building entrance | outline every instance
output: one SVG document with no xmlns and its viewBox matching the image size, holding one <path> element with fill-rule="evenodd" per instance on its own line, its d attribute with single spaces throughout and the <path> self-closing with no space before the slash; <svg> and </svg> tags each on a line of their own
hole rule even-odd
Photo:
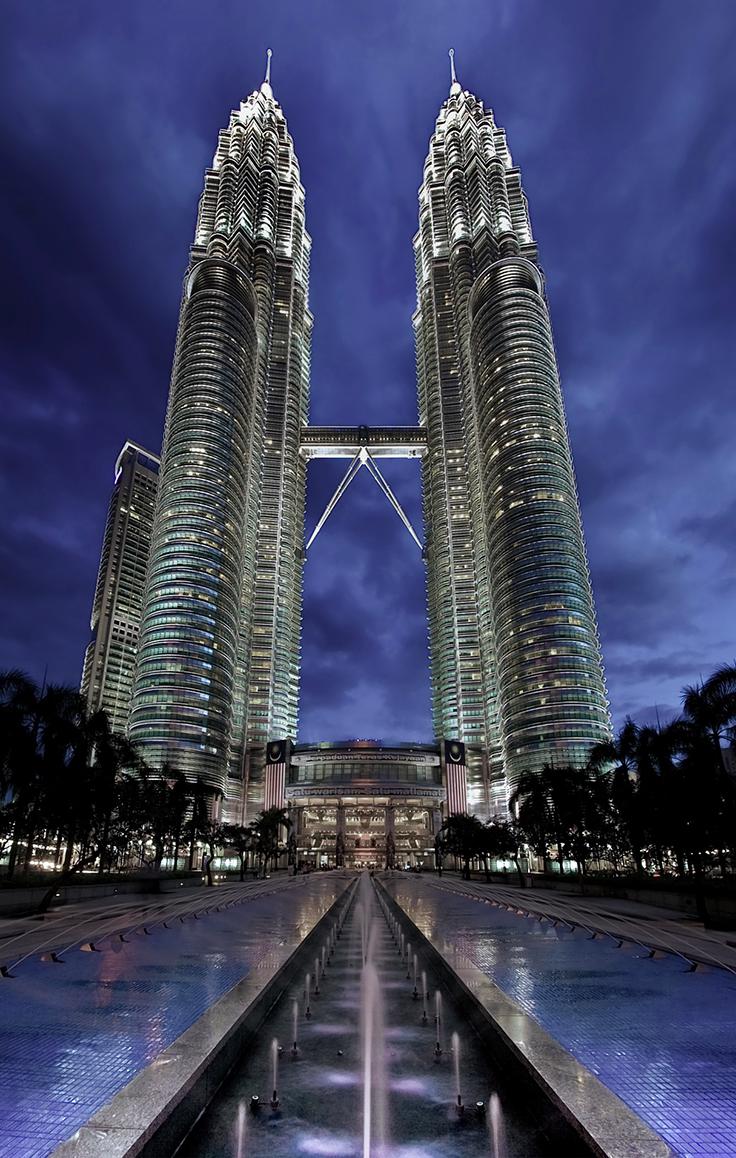
<svg viewBox="0 0 736 1158">
<path fill-rule="evenodd" d="M 435 838 L 442 824 L 442 805 L 445 794 L 439 749 L 431 745 L 405 745 L 388 748 L 371 741 L 354 741 L 345 743 L 296 746 L 290 755 L 284 792 L 294 825 L 299 861 L 314 868 L 332 867 L 376 868 L 432 866 Z"/>
</svg>

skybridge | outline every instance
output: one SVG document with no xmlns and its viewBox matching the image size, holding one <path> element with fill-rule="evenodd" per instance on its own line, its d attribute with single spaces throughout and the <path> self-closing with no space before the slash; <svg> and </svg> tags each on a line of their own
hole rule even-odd
<svg viewBox="0 0 736 1158">
<path fill-rule="evenodd" d="M 375 458 L 422 458 L 427 452 L 427 433 L 425 427 L 373 427 L 363 425 L 355 427 L 308 426 L 302 428 L 299 455 L 308 460 L 319 458 L 354 458 L 364 447 Z"/>
<path fill-rule="evenodd" d="M 427 452 L 427 433 L 424 427 L 372 427 L 361 425 L 357 427 L 302 427 L 299 454 L 308 461 L 318 458 L 345 458 L 350 460 L 347 470 L 327 505 L 306 545 L 309 549 L 332 512 L 361 468 L 367 469 L 400 519 L 419 550 L 423 553 L 423 546 L 409 519 L 379 468 L 375 460 L 379 458 L 422 458 Z"/>
</svg>

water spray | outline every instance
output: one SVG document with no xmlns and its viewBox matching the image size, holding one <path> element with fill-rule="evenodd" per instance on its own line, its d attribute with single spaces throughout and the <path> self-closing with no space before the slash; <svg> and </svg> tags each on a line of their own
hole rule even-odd
<svg viewBox="0 0 736 1158">
<path fill-rule="evenodd" d="M 279 1107 L 278 1088 L 278 1069 L 279 1047 L 278 1039 L 273 1038 L 271 1048 L 272 1070 L 272 1097 L 270 1103 L 272 1111 L 277 1111 Z"/>
<path fill-rule="evenodd" d="M 293 999 L 293 1023 L 292 1036 L 293 1040 L 291 1052 L 292 1059 L 298 1057 L 298 1030 L 299 1004 L 297 999 Z"/>
<path fill-rule="evenodd" d="M 456 1097 L 456 1111 L 459 1116 L 463 1115 L 465 1108 L 463 1104 L 461 1089 L 460 1072 L 460 1047 L 459 1036 L 457 1032 L 453 1032 L 451 1039 L 451 1047 L 453 1055 L 455 1083 Z"/>
<path fill-rule="evenodd" d="M 507 1154 L 503 1117 L 499 1096 L 495 1092 L 490 1095 L 489 1104 L 489 1116 L 488 1127 L 490 1146 L 490 1151 L 492 1158 L 506 1158 Z"/>
</svg>

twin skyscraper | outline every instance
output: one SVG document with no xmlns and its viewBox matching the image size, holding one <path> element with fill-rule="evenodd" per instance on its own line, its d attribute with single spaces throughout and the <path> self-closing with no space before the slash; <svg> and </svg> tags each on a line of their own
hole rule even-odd
<svg viewBox="0 0 736 1158">
<path fill-rule="evenodd" d="M 370 465 L 384 452 L 421 457 L 434 730 L 440 748 L 457 740 L 467 754 L 469 811 L 499 811 L 519 774 L 547 763 L 579 763 L 610 728 L 596 620 L 544 285 L 519 172 L 491 110 L 453 79 L 432 135 L 419 196 L 419 227 L 414 241 L 418 301 L 413 320 L 417 357 L 419 423 L 417 429 L 337 429 L 308 427 L 312 319 L 308 301 L 310 246 L 298 162 L 282 110 L 270 86 L 270 56 L 266 80 L 231 114 L 205 178 L 184 287 L 147 564 L 128 642 L 135 659 L 127 728 L 151 765 L 174 765 L 231 805 L 245 792 L 250 811 L 263 806 L 263 766 L 270 741 L 297 737 L 307 463 L 323 447 Z M 104 707 L 104 664 L 93 693 Z"/>
</svg>

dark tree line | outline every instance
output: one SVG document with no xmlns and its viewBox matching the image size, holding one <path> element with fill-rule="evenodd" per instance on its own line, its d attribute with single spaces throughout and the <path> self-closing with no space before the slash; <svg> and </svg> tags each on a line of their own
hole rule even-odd
<svg viewBox="0 0 736 1158">
<path fill-rule="evenodd" d="M 95 867 L 101 874 L 146 868 L 160 871 L 165 856 L 173 864 L 195 869 L 200 845 L 206 849 L 202 866 L 212 884 L 212 862 L 221 850 L 231 848 L 240 859 L 242 880 L 249 863 L 263 873 L 282 853 L 281 834 L 291 823 L 285 810 L 269 809 L 247 827 L 225 826 L 214 820 L 213 793 L 202 781 L 191 782 L 174 767 L 150 768 L 129 739 L 112 731 L 105 711 L 88 712 L 83 697 L 74 689 L 52 685 L 40 687 L 20 671 L 0 673 L 0 861 L 7 858 L 6 877 L 11 880 L 42 866 L 59 871 L 53 887 L 76 874 Z"/>
<path fill-rule="evenodd" d="M 436 845 L 438 868 L 447 854 L 456 858 L 467 876 L 473 863 L 486 868 L 496 859 L 512 859 L 521 875 L 522 858 L 530 849 L 547 868 L 554 859 L 562 871 L 571 861 L 582 875 L 593 867 L 611 872 L 689 876 L 701 890 L 706 876 L 728 876 L 736 866 L 736 782 L 727 769 L 723 745 L 736 735 L 736 666 L 725 666 L 698 685 L 683 689 L 683 714 L 662 727 L 640 726 L 628 719 L 613 741 L 594 747 L 586 767 L 546 765 L 521 777 L 510 800 L 510 818 L 482 823 L 475 818 L 455 815 L 447 819 Z M 293 861 L 293 838 L 283 843 L 291 824 L 286 810 L 270 809 L 246 827 L 224 826 L 216 820 L 212 793 L 202 781 L 191 782 L 172 766 L 153 771 L 128 739 L 113 732 L 104 711 L 89 713 L 78 691 L 52 685 L 40 687 L 22 673 L 13 671 L 0 675 L 0 857 L 11 880 L 42 864 L 66 878 L 93 868 L 102 873 L 148 868 L 159 871 L 163 861 L 195 869 L 203 847 L 202 868 L 212 884 L 212 865 L 219 852 L 229 848 L 240 860 L 241 880 L 249 867 L 263 874 L 287 852 Z"/>
<path fill-rule="evenodd" d="M 581 875 L 593 866 L 615 873 L 673 875 L 692 878 L 697 889 L 708 875 L 725 877 L 736 869 L 736 781 L 727 768 L 723 744 L 732 740 L 736 731 L 736 666 L 724 666 L 700 684 L 683 689 L 681 716 L 661 727 L 639 726 L 628 718 L 614 740 L 594 747 L 586 767 L 546 765 L 521 777 L 509 802 L 514 820 L 485 824 L 466 816 L 449 817 L 441 834 L 441 847 L 459 858 L 467 875 L 472 861 L 482 865 L 494 856 L 517 859 L 521 848 L 529 848 L 547 868 L 556 860 L 561 871 L 571 861 Z"/>
</svg>

